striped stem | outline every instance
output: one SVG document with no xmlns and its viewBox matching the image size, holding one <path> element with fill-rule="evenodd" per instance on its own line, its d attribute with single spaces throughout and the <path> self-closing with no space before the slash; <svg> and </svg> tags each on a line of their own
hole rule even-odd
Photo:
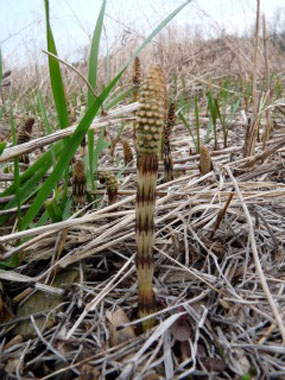
<svg viewBox="0 0 285 380">
<path fill-rule="evenodd" d="M 137 259 L 136 259 L 139 295 L 138 305 L 140 318 L 150 314 L 154 311 L 152 286 L 153 270 L 153 261 L 152 252 L 154 228 L 154 218 L 156 187 L 157 174 L 158 170 L 158 152 L 164 125 L 165 105 L 165 81 L 162 69 L 158 66 L 153 66 L 142 87 L 140 97 L 141 108 L 138 112 L 137 147 L 137 187 L 136 210 L 136 229 L 137 251 Z M 147 329 L 152 327 L 154 323 L 154 319 L 149 319 L 143 323 L 143 328 Z"/>
</svg>

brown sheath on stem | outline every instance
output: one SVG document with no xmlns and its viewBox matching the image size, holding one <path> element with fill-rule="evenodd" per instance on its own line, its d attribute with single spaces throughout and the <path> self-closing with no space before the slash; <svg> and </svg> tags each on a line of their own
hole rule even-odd
<svg viewBox="0 0 285 380">
<path fill-rule="evenodd" d="M 158 168 L 158 154 L 162 131 L 163 131 L 165 114 L 165 101 L 166 89 L 164 74 L 162 68 L 158 66 L 153 66 L 150 71 L 141 89 L 140 98 L 141 107 L 138 112 L 137 129 L 137 187 L 136 210 L 136 225 L 137 257 L 136 261 L 139 293 L 138 309 L 140 317 L 144 317 L 152 313 L 154 309 L 153 300 L 152 282 L 153 272 L 153 261 L 152 252 L 154 228 L 154 216 L 155 204 L 156 184 Z M 151 328 L 154 323 L 154 319 L 149 319 L 142 323 L 144 329 Z"/>
</svg>

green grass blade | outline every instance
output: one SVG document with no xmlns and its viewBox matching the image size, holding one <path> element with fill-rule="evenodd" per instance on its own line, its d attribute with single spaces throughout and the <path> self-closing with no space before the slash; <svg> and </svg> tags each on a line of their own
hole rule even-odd
<svg viewBox="0 0 285 380">
<path fill-rule="evenodd" d="M 216 151 L 217 147 L 217 131 L 216 127 L 217 117 L 217 112 L 216 105 L 213 99 L 212 93 L 210 90 L 208 97 L 208 103 L 211 117 L 212 121 L 213 131 L 214 129 L 214 148 Z"/>
<path fill-rule="evenodd" d="M 19 162 L 19 158 L 15 156 L 14 161 L 14 182 L 16 189 L 16 202 L 17 206 L 18 224 L 18 229 L 21 230 L 21 212 L 20 191 L 20 175 Z M 11 123 L 12 135 L 13 145 L 16 146 L 17 144 L 17 138 L 15 125 L 14 120 L 13 111 L 11 107 Z"/>
<path fill-rule="evenodd" d="M 199 154 L 200 152 L 200 126 L 199 113 L 198 104 L 198 100 L 197 96 L 195 96 L 194 101 L 194 108 L 195 118 L 197 134 L 196 141 L 197 141 L 196 148 L 196 153 Z"/>
<path fill-rule="evenodd" d="M 101 8 L 98 17 L 92 39 L 89 60 L 88 81 L 95 92 L 97 83 L 97 74 L 98 62 L 99 48 L 102 31 L 103 26 L 103 22 L 106 5 L 106 0 L 103 0 Z M 88 95 L 87 99 L 88 107 L 94 102 L 94 97 L 92 93 L 88 89 Z"/>
<path fill-rule="evenodd" d="M 49 56 L 48 58 L 51 86 L 56 109 L 59 122 L 61 128 L 64 128 L 68 126 L 68 115 L 64 89 L 59 63 L 55 58 Z M 47 45 L 48 51 L 57 56 L 57 51 L 50 24 L 49 17 L 49 1 L 45 0 L 45 11 L 46 23 Z"/>
<path fill-rule="evenodd" d="M 46 181 L 42 186 L 28 211 L 25 216 L 23 220 L 22 226 L 24 229 L 28 227 L 38 212 L 56 184 L 61 178 L 65 169 L 69 164 L 70 161 L 88 130 L 89 127 L 100 107 L 115 84 L 119 79 L 122 74 L 122 71 L 106 88 L 95 101 L 87 111 L 73 134 L 69 140 L 68 146 L 64 147 L 62 152 L 53 171 Z"/>
<path fill-rule="evenodd" d="M 142 44 L 130 58 L 127 62 L 123 67 L 123 69 L 127 67 L 134 59 L 145 47 L 167 24 L 186 6 L 192 2 L 192 0 L 188 0 L 179 6 L 164 19 L 154 30 L 144 41 Z"/>
<path fill-rule="evenodd" d="M 96 91 L 97 81 L 97 74 L 98 62 L 99 48 L 102 31 L 103 26 L 103 22 L 106 4 L 106 0 L 103 0 L 96 24 L 92 40 L 89 61 L 88 80 L 95 92 Z M 93 164 L 94 158 L 94 131 L 91 129 L 88 133 L 88 143 L 89 165 L 89 170 L 91 181 L 93 191 L 95 188 Z M 88 89 L 87 103 L 89 108 L 94 101 L 94 97 L 92 93 Z"/>
<path fill-rule="evenodd" d="M 46 110 L 42 96 L 40 88 L 38 88 L 37 91 L 37 98 L 40 111 L 43 121 L 44 121 L 45 127 L 47 134 L 51 134 L 52 132 L 49 123 Z M 50 149 L 51 150 L 53 165 L 54 167 L 55 165 L 55 158 L 54 147 L 52 143 Z"/>
<path fill-rule="evenodd" d="M 190 135 L 193 141 L 194 145 L 196 149 L 197 152 L 197 143 L 191 130 L 191 128 L 189 124 L 182 113 L 183 112 L 178 112 L 178 115 L 185 126 L 189 132 Z"/>
<path fill-rule="evenodd" d="M 1 156 L 3 152 L 6 147 L 7 143 L 5 142 L 1 142 L 0 145 L 0 154 Z"/>
</svg>

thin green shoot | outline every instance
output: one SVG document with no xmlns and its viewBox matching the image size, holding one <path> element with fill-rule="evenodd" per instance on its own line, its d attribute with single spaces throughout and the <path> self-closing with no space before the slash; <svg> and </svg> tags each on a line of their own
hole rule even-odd
<svg viewBox="0 0 285 380">
<path fill-rule="evenodd" d="M 194 111 L 195 115 L 196 129 L 196 153 L 199 154 L 200 152 L 200 124 L 199 113 L 198 104 L 198 100 L 197 96 L 195 96 L 194 101 Z"/>
<path fill-rule="evenodd" d="M 21 228 L 21 219 L 22 221 L 21 212 L 20 189 L 20 175 L 19 162 L 19 158 L 15 156 L 14 161 L 14 182 L 16 189 L 16 201 L 17 207 L 18 225 L 18 229 L 20 232 Z M 10 115 L 11 121 L 12 137 L 13 145 L 16 146 L 17 144 L 17 137 L 14 119 L 13 110 L 11 106 Z"/>
</svg>

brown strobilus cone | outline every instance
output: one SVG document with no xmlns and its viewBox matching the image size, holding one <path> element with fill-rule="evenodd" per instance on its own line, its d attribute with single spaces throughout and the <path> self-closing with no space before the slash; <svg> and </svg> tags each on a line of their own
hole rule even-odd
<svg viewBox="0 0 285 380">
<path fill-rule="evenodd" d="M 138 99 L 139 92 L 141 80 L 141 66 L 139 57 L 137 57 L 134 59 L 133 70 L 133 102 L 136 102 Z M 133 125 L 133 141 L 135 149 L 136 147 L 136 140 L 137 136 L 136 135 L 137 122 L 138 121 L 134 120 Z"/>
<path fill-rule="evenodd" d="M 202 145 L 200 148 L 200 166 L 199 166 L 201 175 L 204 175 L 213 170 L 213 166 L 209 150 L 207 146 L 206 145 Z"/>
<path fill-rule="evenodd" d="M 73 200 L 74 204 L 79 204 L 77 205 L 83 204 L 85 203 L 86 193 L 86 177 L 84 163 L 81 159 L 77 159 L 73 165 L 72 187 L 73 193 Z"/>
<path fill-rule="evenodd" d="M 156 191 L 156 186 L 158 167 L 158 153 L 165 120 L 165 107 L 166 87 L 164 74 L 161 66 L 153 66 L 141 88 L 139 99 L 141 106 L 137 113 L 138 117 L 137 122 L 137 187 L 136 210 L 136 230 L 137 252 L 136 262 L 138 282 L 138 307 L 140 317 L 144 317 L 150 314 L 154 311 L 152 284 L 153 274 L 153 258 L 152 251 L 153 247 L 154 223 L 154 218 Z M 152 327 L 154 323 L 154 319 L 149 319 L 143 322 L 143 329 L 147 329 Z"/>
<path fill-rule="evenodd" d="M 166 182 L 173 180 L 173 161 L 171 153 L 170 137 L 172 129 L 175 123 L 176 118 L 175 111 L 175 107 L 174 103 L 171 103 L 169 107 L 167 120 L 165 125 L 164 132 L 164 159 L 165 175 L 164 177 Z"/>
<path fill-rule="evenodd" d="M 100 182 L 105 184 L 107 188 L 107 190 L 109 202 L 110 205 L 114 203 L 116 203 L 118 195 L 118 181 L 116 177 L 112 171 L 105 171 L 104 173 L 103 171 L 100 177 Z"/>
<path fill-rule="evenodd" d="M 127 165 L 133 160 L 133 155 L 131 147 L 127 139 L 122 141 L 123 145 L 123 150 L 124 160 L 124 164 Z"/>
<path fill-rule="evenodd" d="M 31 137 L 32 129 L 35 122 L 35 119 L 33 118 L 28 118 L 23 125 L 19 128 L 17 142 L 18 144 L 22 144 L 27 142 L 30 141 Z M 29 164 L 29 155 L 26 153 L 19 156 L 19 162 L 26 163 L 24 164 Z"/>
</svg>

